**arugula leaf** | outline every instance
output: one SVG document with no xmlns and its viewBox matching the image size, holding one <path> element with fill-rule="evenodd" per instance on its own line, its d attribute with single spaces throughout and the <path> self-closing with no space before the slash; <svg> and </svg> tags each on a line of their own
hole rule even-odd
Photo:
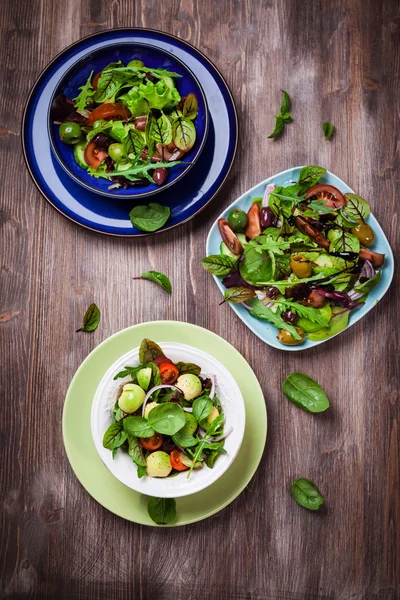
<svg viewBox="0 0 400 600">
<path fill-rule="evenodd" d="M 149 203 L 149 206 L 139 205 L 134 207 L 129 214 L 132 224 L 139 229 L 146 232 L 153 232 L 163 227 L 170 217 L 170 208 L 161 205 L 157 203 Z"/>
<path fill-rule="evenodd" d="M 176 512 L 176 503 L 175 499 L 171 498 L 150 498 L 148 505 L 148 513 L 150 517 L 155 523 L 164 525 L 172 523 L 176 520 L 177 513 Z"/>
<path fill-rule="evenodd" d="M 75 108 L 79 111 L 85 110 L 88 103 L 89 97 L 90 99 L 94 92 L 91 82 L 93 71 L 90 74 L 86 84 L 78 88 L 80 92 L 76 98 L 74 98 L 75 104 L 74 103 Z"/>
<path fill-rule="evenodd" d="M 326 172 L 325 168 L 318 166 L 306 166 L 301 169 L 297 183 L 300 187 L 302 192 L 315 185 L 319 180 Z"/>
<path fill-rule="evenodd" d="M 292 496 L 299 505 L 310 510 L 317 510 L 324 504 L 324 500 L 316 485 L 311 481 L 305 478 L 298 478 L 292 485 L 291 492 Z"/>
<path fill-rule="evenodd" d="M 322 128 L 325 138 L 326 141 L 329 141 L 332 137 L 335 131 L 335 127 L 332 123 L 328 122 L 324 122 L 322 126 Z"/>
<path fill-rule="evenodd" d="M 324 327 L 329 327 L 329 320 L 322 315 L 319 310 L 312 307 L 308 307 L 304 306 L 299 303 L 285 300 L 272 300 L 270 301 L 279 306 L 283 310 L 290 310 L 294 312 L 300 316 L 310 320 Z"/>
<path fill-rule="evenodd" d="M 229 256 L 220 254 L 221 255 L 210 255 L 206 257 L 201 261 L 204 268 L 208 271 L 217 276 L 224 276 L 230 273 L 238 260 Z"/>
<path fill-rule="evenodd" d="M 161 272 L 153 271 L 149 271 L 141 274 L 141 278 L 149 280 L 155 282 L 170 294 L 172 293 L 172 286 L 170 281 L 168 277 Z M 138 278 L 132 278 L 135 279 L 140 279 Z"/>
<path fill-rule="evenodd" d="M 224 302 L 226 301 L 234 303 L 240 303 L 245 301 L 249 298 L 256 296 L 255 291 L 249 288 L 243 287 L 233 287 L 226 290 L 224 294 Z"/>
<path fill-rule="evenodd" d="M 264 305 L 260 300 L 256 299 L 251 299 L 247 301 L 253 308 L 250 312 L 250 314 L 257 318 L 261 319 L 266 320 L 275 325 L 279 329 L 283 329 L 289 332 L 295 340 L 299 340 L 302 338 L 297 331 L 294 326 L 284 321 L 280 315 L 274 312 L 269 308 Z"/>
<path fill-rule="evenodd" d="M 156 357 L 164 355 L 163 351 L 159 345 L 153 341 L 147 338 L 144 338 L 141 343 L 139 350 L 139 359 L 142 364 L 152 362 Z"/>
<path fill-rule="evenodd" d="M 135 367 L 125 366 L 124 369 L 116 374 L 113 379 L 116 380 L 119 378 L 124 378 L 128 376 L 129 376 L 134 380 L 136 379 L 137 375 L 137 373 L 144 367 L 141 365 L 137 367 Z"/>
<path fill-rule="evenodd" d="M 84 332 L 91 332 L 97 329 L 100 321 L 100 311 L 96 304 L 92 303 L 89 307 L 84 315 L 83 326 L 76 331 L 77 332 L 83 331 Z"/>
<path fill-rule="evenodd" d="M 128 169 L 122 170 L 115 169 L 114 171 L 104 172 L 101 176 L 108 179 L 117 176 L 122 176 L 126 178 L 131 181 L 136 181 L 146 175 L 149 170 L 153 170 L 156 168 L 170 168 L 177 165 L 182 164 L 182 161 L 178 161 L 164 162 L 152 163 L 150 159 L 147 163 L 140 165 L 133 166 Z M 183 163 L 186 164 L 191 164 L 189 163 Z"/>
<path fill-rule="evenodd" d="M 284 96 L 281 106 L 280 110 L 280 114 L 283 115 L 290 112 L 290 98 L 288 94 L 285 90 L 281 90 Z"/>
</svg>

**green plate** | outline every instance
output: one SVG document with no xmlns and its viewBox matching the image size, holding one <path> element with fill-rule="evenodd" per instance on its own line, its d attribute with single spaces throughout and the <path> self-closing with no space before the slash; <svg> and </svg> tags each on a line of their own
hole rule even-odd
<svg viewBox="0 0 400 600">
<path fill-rule="evenodd" d="M 107 339 L 89 354 L 76 373 L 68 390 L 64 406 L 62 426 L 65 449 L 72 468 L 80 482 L 92 497 L 104 507 L 122 518 L 144 525 L 156 526 L 147 513 L 147 497 L 125 486 L 112 476 L 101 460 L 95 448 L 91 433 L 90 418 L 92 401 L 97 387 L 106 370 L 121 356 L 139 345 L 145 336 L 160 343 L 170 341 L 181 342 L 203 350 L 218 359 L 235 377 L 244 398 L 246 410 L 246 426 L 243 442 L 238 455 L 231 467 L 211 486 L 194 495 L 177 499 L 177 521 L 173 526 L 186 525 L 206 518 L 220 511 L 236 498 L 246 486 L 255 472 L 261 459 L 266 441 L 267 423 L 266 409 L 262 390 L 254 373 L 246 361 L 236 349 L 216 334 L 195 325 L 173 321 L 156 321 L 137 325 L 121 331 Z"/>
</svg>

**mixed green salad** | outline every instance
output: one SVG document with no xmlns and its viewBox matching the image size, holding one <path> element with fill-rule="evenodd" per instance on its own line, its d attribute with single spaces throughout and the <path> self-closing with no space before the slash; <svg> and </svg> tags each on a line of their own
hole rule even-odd
<svg viewBox="0 0 400 600">
<path fill-rule="evenodd" d="M 77 97 L 72 100 L 60 94 L 52 101 L 52 114 L 55 124 L 59 125 L 59 134 L 62 141 L 73 146 L 75 159 L 79 166 L 88 171 L 95 178 L 102 177 L 110 180 L 110 188 L 155 184 L 161 186 L 167 181 L 169 169 L 182 163 L 183 156 L 192 149 L 196 140 L 196 129 L 194 121 L 198 112 L 198 100 L 193 92 L 182 98 L 174 81 L 182 75 L 163 69 L 147 68 L 141 60 L 132 60 L 125 67 L 121 61 L 109 64 L 99 73 L 90 75 Z"/>
<path fill-rule="evenodd" d="M 218 225 L 222 240 L 219 254 L 206 257 L 202 262 L 204 267 L 218 277 L 222 275 L 225 288 L 224 301 L 240 303 L 256 318 L 274 324 L 278 330 L 277 339 L 284 345 L 301 345 L 306 338 L 316 341 L 335 335 L 347 326 L 350 313 L 364 303 L 369 293 L 380 281 L 380 269 L 384 264 L 385 256 L 369 249 L 374 241 L 374 233 L 367 221 L 371 210 L 368 203 L 356 193 L 343 194 L 337 187 L 318 182 L 327 170 L 318 166 L 307 166 L 302 169 L 297 181 L 285 187 L 268 184 L 263 198 L 255 198 L 248 212 L 237 209 L 231 210 L 227 219 L 219 218 Z"/>
<path fill-rule="evenodd" d="M 211 469 L 220 455 L 225 452 L 224 441 L 231 431 L 223 429 L 225 417 L 220 401 L 215 393 L 216 387 L 215 378 L 202 374 L 200 367 L 192 363 L 180 362 L 175 363 L 166 356 L 160 346 L 148 339 L 144 339 L 141 344 L 139 354 L 140 365 L 128 366 L 114 376 L 115 380 L 129 377 L 130 381 L 122 385 L 113 409 L 113 421 L 104 434 L 103 446 L 113 452 L 113 459 L 119 450 L 127 452 L 137 466 L 138 477 L 170 477 L 187 470 L 189 477 L 193 469 L 201 469 L 205 465 Z"/>
</svg>

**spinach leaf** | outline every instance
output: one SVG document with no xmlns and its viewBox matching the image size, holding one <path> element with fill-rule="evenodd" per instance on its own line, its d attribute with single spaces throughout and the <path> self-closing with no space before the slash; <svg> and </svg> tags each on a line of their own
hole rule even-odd
<svg viewBox="0 0 400 600">
<path fill-rule="evenodd" d="M 325 168 L 318 166 L 306 166 L 301 169 L 298 181 L 297 182 L 300 186 L 302 192 L 315 185 L 319 180 L 326 172 Z"/>
<path fill-rule="evenodd" d="M 221 255 L 211 255 L 203 259 L 202 260 L 202 264 L 205 269 L 213 274 L 217 276 L 223 276 L 229 274 L 232 270 L 237 261 L 237 260 L 229 256 L 220 254 Z"/>
<path fill-rule="evenodd" d="M 146 462 L 143 454 L 143 450 L 141 446 L 137 437 L 133 436 L 128 436 L 128 440 L 129 446 L 128 453 L 131 458 L 135 464 L 139 467 L 146 467 Z"/>
<path fill-rule="evenodd" d="M 195 418 L 198 422 L 204 420 L 209 416 L 212 411 L 213 405 L 212 401 L 206 396 L 202 396 L 194 400 L 192 407 L 192 413 Z"/>
<path fill-rule="evenodd" d="M 335 127 L 332 123 L 328 122 L 324 122 L 322 126 L 322 128 L 325 138 L 326 141 L 329 141 L 333 135 L 335 131 Z"/>
<path fill-rule="evenodd" d="M 147 419 L 145 417 L 137 416 L 128 416 L 123 421 L 123 425 L 124 429 L 128 435 L 141 438 L 146 438 L 154 436 L 155 431 L 149 424 Z"/>
<path fill-rule="evenodd" d="M 256 299 L 250 299 L 246 302 L 254 308 L 248 313 L 257 318 L 261 319 L 266 320 L 275 325 L 279 329 L 283 329 L 287 331 L 291 334 L 294 339 L 299 340 L 302 338 L 297 331 L 294 326 L 284 321 L 282 317 L 278 313 L 274 313 L 271 309 L 265 306 L 260 300 Z"/>
<path fill-rule="evenodd" d="M 291 490 L 292 496 L 299 505 L 310 510 L 317 510 L 324 504 L 324 500 L 316 485 L 311 481 L 305 478 L 299 478 L 293 482 Z"/>
<path fill-rule="evenodd" d="M 176 363 L 176 368 L 177 366 L 180 375 L 187 373 L 196 375 L 196 376 L 200 375 L 201 371 L 200 367 L 192 363 L 191 363 L 180 362 Z"/>
<path fill-rule="evenodd" d="M 152 361 L 159 356 L 163 356 L 164 354 L 160 346 L 150 339 L 144 338 L 141 343 L 139 351 L 139 359 L 141 363 L 147 363 Z"/>
<path fill-rule="evenodd" d="M 153 408 L 148 415 L 148 423 L 156 432 L 172 436 L 185 426 L 186 422 L 186 418 L 185 413 L 181 407 L 178 404 L 166 403 Z"/>
<path fill-rule="evenodd" d="M 192 436 L 187 430 L 185 426 L 172 436 L 172 439 L 174 443 L 184 448 L 196 446 L 199 441 Z"/>
<path fill-rule="evenodd" d="M 340 210 L 347 218 L 356 222 L 363 221 L 369 217 L 370 211 L 370 207 L 368 203 L 360 195 L 349 193 L 344 195 L 347 202 L 345 206 Z"/>
<path fill-rule="evenodd" d="M 285 113 L 289 113 L 290 111 L 290 98 L 288 94 L 285 90 L 281 90 L 282 94 L 283 92 L 284 97 L 281 105 L 280 112 L 281 115 L 285 115 Z"/>
<path fill-rule="evenodd" d="M 119 447 L 124 443 L 127 438 L 127 432 L 123 429 L 123 425 L 121 421 L 110 424 L 103 437 L 103 447 L 112 450 Z"/>
<path fill-rule="evenodd" d="M 194 93 L 189 93 L 186 97 L 183 106 L 182 111 L 184 116 L 189 119 L 193 120 L 196 118 L 198 111 L 198 102 L 196 97 Z"/>
<path fill-rule="evenodd" d="M 172 286 L 170 281 L 168 277 L 161 272 L 153 271 L 149 271 L 141 274 L 141 278 L 149 280 L 154 282 L 161 286 L 165 290 L 170 294 L 172 293 Z M 137 277 L 132 279 L 138 279 Z"/>
<path fill-rule="evenodd" d="M 233 287 L 226 290 L 224 294 L 224 302 L 226 301 L 234 303 L 240 303 L 245 301 L 249 298 L 257 296 L 256 295 L 255 291 L 249 288 L 243 287 Z"/>
<path fill-rule="evenodd" d="M 165 525 L 173 523 L 176 519 L 176 503 L 175 499 L 171 498 L 150 498 L 148 504 L 148 513 L 150 517 L 155 523 Z"/>
<path fill-rule="evenodd" d="M 247 248 L 246 244 L 244 252 L 244 260 L 240 263 L 239 270 L 241 277 L 247 282 L 253 285 L 258 285 L 259 280 L 260 281 L 273 279 L 274 271 L 271 253 L 267 250 L 254 246 Z"/>
<path fill-rule="evenodd" d="M 273 131 L 268 137 L 268 139 L 272 139 L 277 137 L 282 133 L 285 124 L 283 119 L 281 115 L 278 115 L 275 117 L 276 119 L 275 127 Z"/>
<path fill-rule="evenodd" d="M 170 208 L 161 205 L 157 203 L 149 203 L 149 206 L 139 205 L 134 207 L 129 214 L 132 224 L 139 229 L 146 232 L 153 232 L 163 227 L 170 217 Z M 126 174 L 127 171 L 121 172 Z M 173 163 L 169 163 L 171 166 Z"/>
<path fill-rule="evenodd" d="M 294 372 L 287 376 L 282 385 L 282 390 L 288 399 L 307 412 L 317 413 L 325 411 L 329 408 L 329 401 L 324 391 L 319 384 L 307 375 L 299 372 Z"/>
<path fill-rule="evenodd" d="M 124 378 L 128 376 L 130 376 L 134 382 L 136 380 L 137 374 L 143 367 L 143 365 L 138 365 L 140 366 L 136 367 L 125 366 L 124 369 L 116 374 L 113 379 L 116 380 L 119 378 Z"/>
<path fill-rule="evenodd" d="M 361 293 L 365 294 L 369 294 L 372 289 L 379 283 L 381 275 L 381 274 L 379 270 L 374 276 L 363 283 L 356 286 L 354 287 L 355 291 Z"/>
<path fill-rule="evenodd" d="M 100 321 L 100 311 L 98 307 L 94 303 L 89 306 L 84 316 L 83 326 L 75 332 L 81 332 L 79 331 L 87 332 L 91 332 L 97 329 Z"/>
<path fill-rule="evenodd" d="M 74 105 L 77 111 L 81 111 L 85 109 L 90 99 L 94 92 L 91 82 L 93 71 L 90 74 L 86 84 L 78 88 L 80 92 L 76 98 L 74 98 L 75 103 Z"/>
</svg>

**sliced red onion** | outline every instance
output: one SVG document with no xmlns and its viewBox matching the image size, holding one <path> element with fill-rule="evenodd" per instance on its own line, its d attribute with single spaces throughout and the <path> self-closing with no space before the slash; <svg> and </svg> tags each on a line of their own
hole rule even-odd
<svg viewBox="0 0 400 600">
<path fill-rule="evenodd" d="M 199 431 L 198 433 L 199 437 L 203 438 L 205 436 L 206 432 L 204 428 L 200 427 L 199 426 Z"/>
<path fill-rule="evenodd" d="M 365 260 L 359 277 L 362 278 L 368 279 L 372 278 L 375 274 L 375 270 L 372 264 L 369 260 Z"/>
<path fill-rule="evenodd" d="M 142 416 L 144 416 L 145 410 L 146 405 L 149 399 L 154 392 L 160 389 L 168 388 L 173 389 L 181 394 L 183 393 L 179 388 L 173 385 L 169 385 L 164 384 L 153 387 L 149 390 L 146 395 L 142 406 Z"/>
<path fill-rule="evenodd" d="M 282 220 L 278 219 L 277 219 L 276 223 L 276 227 L 281 227 L 282 225 Z"/>
<path fill-rule="evenodd" d="M 233 431 L 233 427 L 229 427 L 224 433 L 219 436 L 210 438 L 210 441 L 213 442 L 217 442 L 222 440 L 229 436 L 232 431 Z"/>
<path fill-rule="evenodd" d="M 362 297 L 365 294 L 356 291 L 354 290 L 353 290 L 349 292 L 348 293 L 349 296 L 353 301 L 358 299 Z"/>
<path fill-rule="evenodd" d="M 253 307 L 249 305 L 245 302 L 241 302 L 241 306 L 243 306 L 248 310 L 253 310 Z"/>
<path fill-rule="evenodd" d="M 262 202 L 262 207 L 268 207 L 269 196 L 270 194 L 275 188 L 276 187 L 274 183 L 270 183 L 272 184 L 267 184 L 264 194 Z"/>
<path fill-rule="evenodd" d="M 185 412 L 192 413 L 193 409 L 188 407 L 183 407 L 183 409 Z"/>
<path fill-rule="evenodd" d="M 216 386 L 216 380 L 215 375 L 211 375 L 212 386 L 210 392 L 209 396 L 211 400 L 214 398 Z"/>
<path fill-rule="evenodd" d="M 255 291 L 257 298 L 261 301 L 263 301 L 267 296 L 265 290 L 257 290 Z"/>
</svg>

